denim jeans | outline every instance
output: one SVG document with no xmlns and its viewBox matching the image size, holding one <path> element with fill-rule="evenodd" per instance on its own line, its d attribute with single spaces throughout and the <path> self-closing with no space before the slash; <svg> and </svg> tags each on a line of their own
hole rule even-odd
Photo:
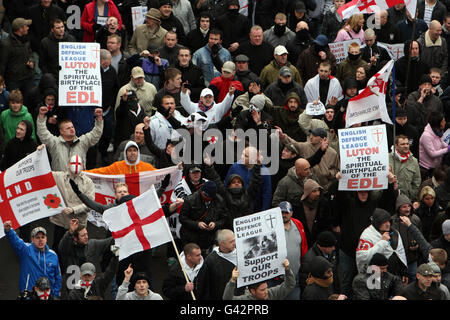
<svg viewBox="0 0 450 320">
<path fill-rule="evenodd" d="M 346 295 L 349 299 L 353 295 L 352 284 L 354 278 L 357 274 L 356 259 L 351 257 L 346 254 L 341 250 L 340 251 L 340 267 L 342 271 L 343 275 L 342 280 L 342 294 Z"/>
</svg>

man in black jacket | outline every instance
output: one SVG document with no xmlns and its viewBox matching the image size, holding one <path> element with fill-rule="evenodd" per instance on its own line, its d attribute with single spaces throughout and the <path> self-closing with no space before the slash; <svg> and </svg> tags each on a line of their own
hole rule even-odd
<svg viewBox="0 0 450 320">
<path fill-rule="evenodd" d="M 193 52 L 203 47 L 207 44 L 209 38 L 210 22 L 210 16 L 208 12 L 203 12 L 199 14 L 198 23 L 198 27 L 195 29 L 190 31 L 187 35 L 186 46 L 188 46 L 191 50 Z"/>
<path fill-rule="evenodd" d="M 179 20 L 179 19 L 175 17 L 172 11 L 172 2 L 169 0 L 159 0 L 159 10 L 161 14 L 161 27 L 168 31 L 172 31 L 176 32 L 179 44 L 186 44 L 186 37 L 183 26 Z"/>
<path fill-rule="evenodd" d="M 227 221 L 227 213 L 223 199 L 217 192 L 217 186 L 215 182 L 211 181 L 207 181 L 199 190 L 186 198 L 182 207 L 179 218 L 181 225 L 180 235 L 183 245 L 192 242 L 196 243 L 202 248 L 202 254 L 207 255 L 214 242 L 214 238 L 216 231 L 223 228 Z"/>
<path fill-rule="evenodd" d="M 43 74 L 48 73 L 52 73 L 58 79 L 59 73 L 59 42 L 75 42 L 76 40 L 74 36 L 65 31 L 64 22 L 58 18 L 52 21 L 51 29 L 49 34 L 41 40 L 40 45 L 40 53 L 39 66 Z"/>
<path fill-rule="evenodd" d="M 444 300 L 443 292 L 433 284 L 433 280 L 434 272 L 432 268 L 429 264 L 423 264 L 418 267 L 416 277 L 417 277 L 417 281 L 411 283 L 404 287 L 400 290 L 399 295 L 404 297 L 408 300 Z"/>
<path fill-rule="evenodd" d="M 205 87 L 204 77 L 201 69 L 197 66 L 192 63 L 192 53 L 190 49 L 186 47 L 181 47 L 178 52 L 178 58 L 176 63 L 175 68 L 181 71 L 182 77 L 182 83 L 186 83 L 185 84 L 191 92 L 190 95 L 192 101 L 198 101 L 200 98 L 200 93 Z"/>
<path fill-rule="evenodd" d="M 179 260 L 170 268 L 165 279 L 164 279 L 162 288 L 164 296 L 172 300 L 194 300 L 190 292 L 194 292 L 194 295 L 197 299 L 197 282 L 198 274 L 204 264 L 204 260 L 202 256 L 200 247 L 194 243 L 187 243 L 184 247 Z M 186 273 L 186 277 L 183 273 L 181 263 Z M 189 282 L 185 281 L 187 276 Z"/>
<path fill-rule="evenodd" d="M 63 10 L 59 7 L 57 5 L 53 4 L 51 0 L 40 0 L 40 3 L 29 7 L 27 13 L 26 18 L 32 20 L 32 25 L 31 25 L 29 34 L 31 43 L 31 48 L 34 52 L 39 53 L 41 41 L 44 37 L 48 35 L 52 26 L 52 22 L 56 17 L 63 21 L 65 20 L 65 14 Z"/>
<path fill-rule="evenodd" d="M 237 80 L 241 82 L 244 88 L 244 91 L 248 91 L 248 88 L 251 82 L 254 82 L 258 77 L 256 74 L 249 69 L 249 59 L 246 55 L 240 54 L 235 57 L 235 62 L 237 70 L 236 72 L 236 76 Z"/>
</svg>

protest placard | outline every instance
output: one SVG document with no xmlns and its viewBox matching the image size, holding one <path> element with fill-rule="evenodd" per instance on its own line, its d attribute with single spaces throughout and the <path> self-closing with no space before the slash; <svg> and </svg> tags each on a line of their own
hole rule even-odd
<svg viewBox="0 0 450 320">
<path fill-rule="evenodd" d="M 353 40 L 349 40 L 338 42 L 332 42 L 328 43 L 331 53 L 333 53 L 336 59 L 336 64 L 338 64 L 342 61 L 346 59 L 348 55 L 348 49 L 351 43 L 355 43 L 355 42 L 361 45 L 361 43 L 360 39 L 351 39 Z"/>
<path fill-rule="evenodd" d="M 59 72 L 59 79 L 58 104 L 61 106 L 93 106 L 102 107 L 102 86 L 100 70 L 100 44 L 96 43 L 80 42 L 59 42 L 59 64 L 61 68 Z"/>
<path fill-rule="evenodd" d="M 36 151 L 21 160 L 6 170 L 0 173 L 0 217 L 3 222 L 11 221 L 13 230 L 24 225 L 34 221 L 60 213 L 65 206 L 64 201 L 56 184 L 51 171 L 46 148 Z M 0 232 L 0 239 L 4 234 Z"/>
<path fill-rule="evenodd" d="M 309 115 L 315 116 L 318 115 L 322 115 L 326 113 L 325 107 L 321 101 L 318 101 L 317 104 L 315 104 L 311 102 L 306 105 L 306 114 Z"/>
<path fill-rule="evenodd" d="M 358 127 L 338 130 L 341 165 L 340 172 L 342 177 L 339 182 L 339 190 L 374 190 L 387 189 L 388 183 L 387 177 L 389 170 L 389 165 L 386 129 L 385 125 Z"/>
<path fill-rule="evenodd" d="M 444 133 L 441 139 L 443 139 L 441 140 L 447 144 L 449 144 L 450 142 L 450 129 L 447 129 Z"/>
<path fill-rule="evenodd" d="M 395 61 L 404 56 L 404 45 L 403 43 L 395 44 L 390 44 L 378 42 L 377 44 L 381 47 L 385 48 L 392 59 Z"/>
<path fill-rule="evenodd" d="M 280 275 L 284 275 L 285 271 L 282 262 L 287 256 L 286 241 L 283 221 L 280 208 L 275 208 L 250 215 L 234 219 L 233 223 L 236 242 L 239 276 L 237 280 L 237 287 L 245 286 L 270 279 Z"/>
<path fill-rule="evenodd" d="M 143 6 L 135 6 L 137 7 L 132 7 L 131 10 L 132 22 L 133 30 L 135 30 L 137 26 L 142 24 L 145 23 L 145 16 L 148 11 L 148 8 Z"/>
</svg>

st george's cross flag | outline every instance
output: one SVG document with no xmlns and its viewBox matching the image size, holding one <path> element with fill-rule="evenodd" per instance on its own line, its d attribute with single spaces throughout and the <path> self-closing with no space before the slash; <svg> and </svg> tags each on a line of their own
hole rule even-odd
<svg viewBox="0 0 450 320">
<path fill-rule="evenodd" d="M 103 218 L 108 226 L 115 241 L 115 244 L 120 247 L 119 256 L 119 261 L 135 253 L 150 249 L 166 243 L 172 241 L 172 236 L 155 190 L 153 185 L 148 191 L 120 205 L 107 210 L 103 214 Z"/>
<path fill-rule="evenodd" d="M 370 78 L 365 89 L 364 89 L 356 96 L 349 100 L 345 118 L 346 128 L 348 128 L 354 124 L 379 119 L 386 123 L 392 124 L 387 111 L 385 97 L 386 89 L 388 80 L 394 64 L 394 60 L 390 60 L 380 71 Z"/>
<path fill-rule="evenodd" d="M 53 177 L 50 166 L 46 149 L 36 151 L 25 157 L 4 171 L 0 173 L 0 221 L 2 224 L 7 221 L 11 221 L 12 228 L 16 229 L 31 222 L 60 213 L 65 206 L 64 201 Z M 0 227 L 2 231 L 0 234 L 0 238 L 4 236 L 3 227 Z"/>
<path fill-rule="evenodd" d="M 340 7 L 337 11 L 340 16 L 344 19 L 348 19 L 350 17 L 355 14 L 362 13 L 372 13 L 390 8 L 398 4 L 405 4 L 407 11 L 412 15 L 410 16 L 415 17 L 417 4 L 417 0 L 353 0 Z"/>
</svg>

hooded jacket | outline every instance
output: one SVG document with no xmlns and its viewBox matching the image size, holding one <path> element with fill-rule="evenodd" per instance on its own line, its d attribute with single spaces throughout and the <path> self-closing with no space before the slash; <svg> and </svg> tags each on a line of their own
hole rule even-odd
<svg viewBox="0 0 450 320">
<path fill-rule="evenodd" d="M 417 242 L 410 228 L 401 223 L 399 219 L 399 208 L 405 204 L 409 204 L 411 208 L 411 211 L 408 217 L 413 224 L 420 230 L 422 229 L 420 218 L 412 212 L 412 204 L 409 198 L 405 194 L 401 194 L 397 197 L 396 204 L 396 213 L 392 217 L 392 228 L 397 230 L 400 234 L 406 252 L 406 256 L 408 263 L 410 263 L 418 260 L 418 250 L 413 251 L 409 249 L 413 240 L 416 244 Z"/>
<path fill-rule="evenodd" d="M 32 116 L 28 111 L 27 107 L 22 105 L 20 110 L 16 113 L 12 112 L 11 107 L 0 114 L 0 127 L 3 128 L 4 134 L 4 139 L 5 143 L 14 138 L 16 134 L 16 129 L 19 122 L 23 120 L 28 120 L 32 125 L 31 138 L 36 141 L 36 137 L 35 133 L 34 122 Z"/>
<path fill-rule="evenodd" d="M 58 259 L 58 255 L 46 245 L 43 251 L 38 250 L 33 243 L 26 243 L 21 239 L 18 236 L 15 231 L 11 229 L 8 233 L 5 230 L 5 234 L 15 252 L 18 256 L 20 264 L 20 269 L 19 288 L 20 292 L 31 289 L 34 284 L 39 277 L 44 276 L 50 280 L 52 296 L 59 297 L 62 285 L 62 279 Z M 28 276 L 29 274 L 28 287 L 26 286 Z"/>
<path fill-rule="evenodd" d="M 151 164 L 144 162 L 140 160 L 140 153 L 138 145 L 133 141 L 129 141 L 126 145 L 124 151 L 124 160 L 115 162 L 108 166 L 89 170 L 86 170 L 86 172 L 101 174 L 109 175 L 128 174 L 136 173 L 140 172 L 156 170 Z M 136 161 L 133 165 L 127 160 L 126 153 L 128 148 L 135 147 L 138 151 L 138 156 Z"/>
<path fill-rule="evenodd" d="M 282 106 L 266 106 L 265 111 L 269 113 L 273 118 L 273 124 L 280 127 L 283 131 L 285 133 L 293 139 L 297 141 L 306 141 L 306 136 L 304 132 L 297 122 L 300 114 L 301 114 L 306 106 L 307 101 L 305 95 L 302 100 L 299 95 L 295 92 L 291 92 L 287 94 L 287 95 Z M 287 101 L 293 98 L 293 99 L 297 100 L 298 107 L 295 111 L 291 111 L 287 106 Z"/>
<path fill-rule="evenodd" d="M 118 146 L 123 140 L 128 140 L 133 133 L 137 124 L 142 123 L 146 115 L 147 114 L 139 102 L 136 111 L 132 111 L 129 106 L 127 101 L 120 99 L 120 103 L 118 107 L 115 111 L 115 117 L 116 121 L 115 128 L 115 135 L 114 140 L 115 148 L 116 150 Z"/>
<path fill-rule="evenodd" d="M 216 182 L 218 189 L 218 193 L 224 198 L 227 211 L 227 229 L 233 229 L 233 219 L 252 214 L 254 213 L 253 207 L 253 203 L 261 188 L 262 181 L 261 178 L 261 166 L 256 164 L 253 168 L 252 178 L 247 188 L 244 187 L 244 181 L 240 175 L 236 174 L 230 174 L 227 178 L 224 185 L 221 180 L 219 175 L 218 175 L 213 166 L 205 166 L 205 177 Z M 243 187 L 239 189 L 230 189 L 229 185 L 234 178 L 240 179 Z"/>
<path fill-rule="evenodd" d="M 26 131 L 25 136 L 23 140 L 18 139 L 15 137 L 13 138 L 6 144 L 4 154 L 0 164 L 0 169 L 2 172 L 26 156 L 36 151 L 37 144 L 35 140 L 32 139 L 32 135 L 33 129 L 32 124 L 29 120 L 24 120 L 24 123 L 26 123 Z"/>
</svg>

